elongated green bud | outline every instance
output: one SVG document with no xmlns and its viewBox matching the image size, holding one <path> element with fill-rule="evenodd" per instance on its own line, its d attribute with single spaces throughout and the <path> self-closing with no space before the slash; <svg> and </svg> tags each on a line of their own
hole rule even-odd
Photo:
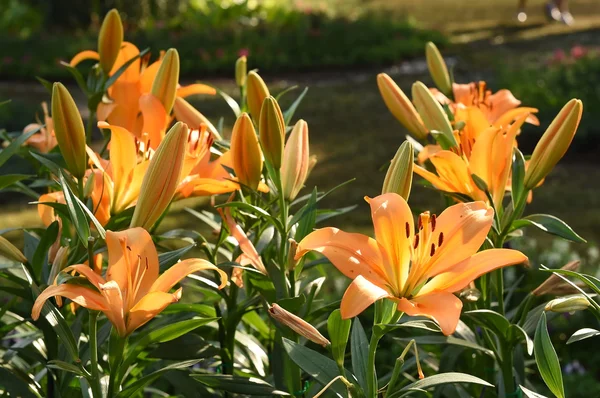
<svg viewBox="0 0 600 398">
<path fill-rule="evenodd" d="M 284 147 L 285 131 L 285 125 L 284 118 L 278 103 L 274 97 L 270 96 L 264 99 L 260 115 L 259 128 L 260 141 L 262 146 L 264 156 L 275 169 L 279 169 L 281 166 Z"/>
<path fill-rule="evenodd" d="M 440 91 L 446 95 L 450 95 L 452 92 L 452 82 L 445 62 L 441 54 L 436 46 L 433 42 L 428 42 L 426 45 L 426 60 L 430 74 L 434 82 Z"/>
<path fill-rule="evenodd" d="M 567 296 L 554 299 L 547 303 L 545 307 L 545 311 L 560 312 L 558 313 L 578 311 L 587 309 L 590 305 L 590 304 L 587 298 L 580 294 L 575 295 Z"/>
<path fill-rule="evenodd" d="M 122 22 L 119 13 L 116 9 L 113 9 L 108 12 L 103 21 L 98 38 L 98 44 L 99 62 L 101 67 L 105 74 L 109 74 L 118 56 L 123 41 L 124 35 Z"/>
<path fill-rule="evenodd" d="M 281 170 L 281 178 L 283 194 L 285 198 L 291 201 L 296 197 L 303 186 L 316 159 L 311 159 L 309 152 L 309 147 L 308 124 L 303 120 L 299 120 L 295 125 L 287 140 L 285 147 Z"/>
<path fill-rule="evenodd" d="M 412 184 L 414 157 L 414 150 L 412 145 L 406 140 L 399 148 L 391 162 L 385 177 L 382 190 L 382 194 L 389 193 L 396 193 L 398 194 L 408 201 Z"/>
<path fill-rule="evenodd" d="M 9 259 L 19 263 L 26 263 L 27 259 L 19 249 L 18 249 L 4 237 L 0 235 L 0 255 L 1 255 Z"/>
<path fill-rule="evenodd" d="M 176 96 L 180 70 L 180 62 L 178 53 L 176 49 L 170 48 L 165 54 L 153 83 L 151 92 L 163 105 L 167 114 L 170 114 L 174 104 Z"/>
<path fill-rule="evenodd" d="M 246 56 L 242 56 L 237 59 L 235 66 L 235 77 L 236 83 L 238 87 L 242 87 L 246 84 L 247 72 L 247 60 Z"/>
<path fill-rule="evenodd" d="M 415 82 L 412 87 L 412 96 L 417 110 L 428 130 L 432 131 L 436 131 L 442 134 L 452 146 L 457 146 L 453 133 L 453 129 L 447 116 L 440 104 L 433 96 L 429 89 L 422 82 Z"/>
</svg>

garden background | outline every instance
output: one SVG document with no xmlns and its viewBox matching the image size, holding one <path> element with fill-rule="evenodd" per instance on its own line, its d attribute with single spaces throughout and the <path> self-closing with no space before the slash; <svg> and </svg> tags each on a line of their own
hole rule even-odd
<svg viewBox="0 0 600 398">
<path fill-rule="evenodd" d="M 306 184 L 326 190 L 356 176 L 356 180 L 326 200 L 329 207 L 367 206 L 361 197 L 379 193 L 386 165 L 407 133 L 386 109 L 375 83 L 376 74 L 385 70 L 407 91 L 414 80 L 421 80 L 431 87 L 424 57 L 424 45 L 428 40 L 438 43 L 458 82 L 485 80 L 492 89 L 509 88 L 525 105 L 540 108 L 542 125 L 525 128 L 518 142 L 529 153 L 549 123 L 565 102 L 574 97 L 582 99 L 585 108 L 582 123 L 568 154 L 537 191 L 528 212 L 553 214 L 565 220 L 591 244 L 582 246 L 528 231 L 527 246 L 519 248 L 535 261 L 557 268 L 573 258 L 582 258 L 583 271 L 597 276 L 600 259 L 600 170 L 599 166 L 600 128 L 594 119 L 600 104 L 600 3 L 596 0 L 571 0 L 574 26 L 547 22 L 543 10 L 544 0 L 528 1 L 528 19 L 525 23 L 516 22 L 516 0 L 329 0 L 261 0 L 145 0 L 137 2 L 101 0 L 74 2 L 62 0 L 5 0 L 0 6 L 0 100 L 12 100 L 0 109 L 0 126 L 7 131 L 18 131 L 41 115 L 40 98 L 49 101 L 50 96 L 33 76 L 74 86 L 73 80 L 61 63 L 83 49 L 94 47 L 102 16 L 113 6 L 121 11 L 128 39 L 154 52 L 175 46 L 180 52 L 182 83 L 202 81 L 219 87 L 232 96 L 236 95 L 232 66 L 239 55 L 245 55 L 275 93 L 290 85 L 310 88 L 298 112 L 310 122 L 311 152 L 317 153 L 319 164 Z M 553 323 L 552 335 L 564 361 L 567 389 L 575 397 L 599 391 L 600 359 L 584 355 L 586 343 L 572 345 L 567 353 L 561 341 L 586 324 L 587 313 L 579 313 L 572 318 Z M 15 192 L 1 192 L 0 229 L 40 224 L 35 206 L 28 204 L 29 199 Z M 203 198 L 178 202 L 161 228 L 199 228 L 183 207 L 202 208 Z M 370 234 L 371 223 L 367 211 L 356 211 L 332 220 L 333 225 Z M 443 205 L 440 195 L 417 184 L 410 199 L 414 206 L 435 209 Z M 228 113 L 224 100 L 204 97 L 191 102 L 209 118 Z M 11 174 L 10 168 L 23 167 L 15 161 L 2 166 L 0 174 Z M 85 119 L 84 98 L 77 98 Z M 288 106 L 293 96 L 282 99 L 282 107 Z M 233 114 L 226 124 L 233 125 Z"/>
</svg>

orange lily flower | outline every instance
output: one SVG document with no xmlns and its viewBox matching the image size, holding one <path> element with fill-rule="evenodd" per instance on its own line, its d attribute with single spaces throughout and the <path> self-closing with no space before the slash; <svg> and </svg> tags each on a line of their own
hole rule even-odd
<svg viewBox="0 0 600 398">
<path fill-rule="evenodd" d="M 54 127 L 52 119 L 49 115 L 47 103 L 43 101 L 41 105 L 44 113 L 44 121 L 43 125 L 38 119 L 38 123 L 32 123 L 27 125 L 23 130 L 24 134 L 34 130 L 40 130 L 28 138 L 25 144 L 33 147 L 43 153 L 47 153 L 58 145 L 54 131 Z"/>
<path fill-rule="evenodd" d="M 108 89 L 108 96 L 112 101 L 108 103 L 100 103 L 97 110 L 98 120 L 106 121 L 112 125 L 120 126 L 133 133 L 137 137 L 141 139 L 143 133 L 149 134 L 151 141 L 152 148 L 156 148 L 159 144 L 170 121 L 170 118 L 161 102 L 152 93 L 152 87 L 162 62 L 162 53 L 161 58 L 148 66 L 147 60 L 136 59 L 119 77 Z M 134 44 L 124 41 L 109 76 L 114 75 L 125 63 L 139 54 L 139 50 Z M 193 84 L 186 86 L 179 86 L 176 90 L 176 97 L 184 98 L 196 94 L 203 94 L 216 95 L 216 89 L 203 84 Z M 84 60 L 90 59 L 99 60 L 98 52 L 88 50 L 79 53 L 71 60 L 70 65 L 75 66 Z"/>
<path fill-rule="evenodd" d="M 526 262 L 528 258 L 519 251 L 507 249 L 491 249 L 477 253 L 492 225 L 493 210 L 483 202 L 462 203 L 449 207 L 437 218 L 427 212 L 421 214 L 418 223 L 418 232 L 414 232 L 413 216 L 407 203 L 402 197 L 394 193 L 388 193 L 367 200 L 370 204 L 376 239 L 360 234 L 344 232 L 336 228 L 322 228 L 311 233 L 299 243 L 296 259 L 313 250 L 322 254 L 345 275 L 353 279 L 341 301 L 341 316 L 346 319 L 356 316 L 377 300 L 384 298 L 392 299 L 398 304 L 398 310 L 412 316 L 425 316 L 437 322 L 446 336 L 452 334 L 457 326 L 462 306 L 461 300 L 453 294 L 464 288 L 481 275 L 499 268 Z"/>
<path fill-rule="evenodd" d="M 485 182 L 496 206 L 501 205 L 510 178 L 513 149 L 516 145 L 516 137 L 529 114 L 525 113 L 516 121 L 512 124 L 504 127 L 490 126 L 478 132 L 479 127 L 472 129 L 466 126 L 462 131 L 455 131 L 455 137 L 460 146 L 447 151 L 440 148 L 428 148 L 427 154 L 437 173 L 437 175 L 420 166 L 416 164 L 413 171 L 432 183 L 437 189 L 447 192 L 461 193 L 474 200 L 488 201 L 486 194 L 476 185 L 471 176 L 475 174 Z M 468 108 L 474 115 L 481 115 L 480 111 L 476 108 Z M 424 161 L 424 157 L 420 157 L 418 161 Z"/>
<path fill-rule="evenodd" d="M 64 297 L 90 310 L 102 311 L 107 317 L 122 337 L 127 336 L 159 314 L 170 304 L 178 301 L 182 293 L 182 288 L 177 289 L 174 293 L 169 293 L 170 289 L 191 273 L 206 270 L 213 270 L 219 273 L 221 282 L 219 288 L 223 288 L 228 280 L 226 274 L 208 261 L 199 259 L 187 259 L 176 264 L 159 276 L 159 263 L 157 251 L 148 232 L 141 228 L 135 228 L 119 232 L 107 231 L 106 240 L 108 251 L 108 267 L 105 278 L 97 274 L 88 265 L 78 264 L 65 268 L 63 272 L 75 271 L 89 281 L 95 288 L 69 284 L 53 285 L 45 289 L 37 298 L 32 309 L 32 319 L 37 319 L 46 300 L 55 296 Z"/>
<path fill-rule="evenodd" d="M 38 202 L 40 202 L 37 207 L 38 214 L 42 222 L 46 227 L 56 220 L 59 220 L 53 208 L 50 206 L 41 203 L 53 202 L 62 204 L 66 204 L 64 193 L 60 191 L 50 193 L 43 194 L 39 197 Z"/>
</svg>

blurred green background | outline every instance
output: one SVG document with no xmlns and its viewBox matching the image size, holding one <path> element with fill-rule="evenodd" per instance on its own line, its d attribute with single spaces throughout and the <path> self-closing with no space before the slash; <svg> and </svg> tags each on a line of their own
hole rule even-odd
<svg viewBox="0 0 600 398">
<path fill-rule="evenodd" d="M 329 197 L 325 205 L 330 207 L 359 206 L 354 212 L 333 220 L 333 224 L 351 230 L 372 233 L 368 209 L 362 198 L 379 194 L 384 176 L 383 169 L 407 134 L 387 110 L 378 92 L 374 77 L 382 70 L 390 74 L 407 93 L 416 79 L 432 86 L 424 60 L 424 44 L 431 39 L 441 48 L 458 82 L 485 80 L 492 89 L 509 88 L 525 105 L 538 108 L 542 126 L 525 128 L 518 140 L 524 153 L 529 153 L 556 113 L 573 96 L 584 100 L 584 115 L 580 129 L 567 155 L 536 192 L 528 213 L 550 213 L 562 218 L 591 243 L 587 245 L 570 244 L 530 230 L 520 244 L 535 265 L 542 263 L 555 268 L 574 258 L 582 258 L 584 271 L 598 275 L 600 232 L 600 128 L 595 116 L 600 106 L 600 0 L 570 0 L 570 7 L 576 23 L 571 27 L 545 19 L 544 0 L 527 1 L 527 22 L 517 22 L 517 0 L 262 0 L 145 0 L 137 1 L 3 0 L 0 5 L 0 100 L 12 99 L 11 103 L 0 108 L 0 126 L 8 131 L 18 131 L 41 115 L 40 101 L 49 101 L 49 95 L 34 77 L 66 83 L 74 94 L 78 91 L 61 63 L 83 49 L 95 49 L 99 26 L 106 11 L 116 6 L 120 11 L 126 28 L 125 38 L 142 48 L 150 47 L 153 57 L 170 47 L 176 47 L 181 55 L 182 83 L 201 81 L 216 85 L 234 97 L 238 94 L 233 81 L 233 64 L 239 55 L 247 55 L 250 68 L 258 68 L 274 94 L 289 86 L 311 87 L 295 116 L 308 120 L 312 151 L 320 159 L 307 184 L 325 190 L 354 177 L 356 181 Z M 599 396 L 600 359 L 585 354 L 585 344 L 569 346 L 564 366 L 578 358 L 586 372 L 566 376 L 568 396 Z M 0 193 L 0 229 L 40 224 L 34 206 L 28 205 L 28 199 L 13 193 Z M 226 128 L 230 128 L 235 118 L 224 102 L 217 98 L 198 97 L 191 102 L 215 122 L 223 115 Z M 440 209 L 444 203 L 437 193 L 419 186 L 418 178 L 410 200 L 413 209 Z M 182 208 L 204 205 L 202 199 L 178 202 L 162 227 L 196 228 Z M 555 339 L 564 341 L 575 329 L 566 318 L 555 329 Z M 282 101 L 285 107 L 294 100 L 294 94 L 287 94 Z M 85 107 L 83 95 L 78 96 L 82 111 Z"/>
</svg>

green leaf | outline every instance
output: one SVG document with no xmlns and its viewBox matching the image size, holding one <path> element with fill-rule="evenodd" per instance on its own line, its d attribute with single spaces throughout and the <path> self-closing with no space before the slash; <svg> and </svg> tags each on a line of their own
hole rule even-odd
<svg viewBox="0 0 600 398">
<path fill-rule="evenodd" d="M 87 207 L 78 197 L 74 196 L 73 197 L 75 201 L 76 201 L 87 217 L 94 225 L 100 237 L 104 240 L 106 239 L 106 232 L 104 228 L 100 222 L 98 221 L 94 215 Z"/>
<path fill-rule="evenodd" d="M 65 67 L 74 78 L 76 82 L 82 91 L 85 93 L 86 97 L 89 96 L 89 91 L 87 87 L 87 85 L 83 77 L 79 71 L 73 66 L 72 66 L 68 63 L 61 61 L 61 65 Z"/>
<path fill-rule="evenodd" d="M 49 158 L 49 154 L 39 154 L 32 151 L 29 151 L 30 155 L 37 160 L 44 166 L 50 170 L 54 175 L 59 176 L 61 170 L 61 166 Z M 57 155 L 61 156 L 60 154 Z"/>
<path fill-rule="evenodd" d="M 402 393 L 410 391 L 425 390 L 429 388 L 444 384 L 465 383 L 477 384 L 489 387 L 493 387 L 493 385 L 477 377 L 467 374 L 455 372 L 450 372 L 446 373 L 442 373 L 427 377 L 407 385 L 398 391 L 392 394 L 387 398 L 394 398 L 400 396 Z"/>
<path fill-rule="evenodd" d="M 542 378 L 552 393 L 559 398 L 565 398 L 563 382 L 559 360 L 551 341 L 548 333 L 546 319 L 546 314 L 542 313 L 536 329 L 534 340 L 534 347 L 535 359 Z"/>
<path fill-rule="evenodd" d="M 406 344 L 410 341 L 414 339 L 416 343 L 420 346 L 429 344 L 438 345 L 442 345 L 446 344 L 459 346 L 476 350 L 481 351 L 488 355 L 493 356 L 493 351 L 470 341 L 462 339 L 452 336 L 415 336 L 417 337 L 403 338 L 393 338 Z"/>
<path fill-rule="evenodd" d="M 61 171 L 59 178 L 64 194 L 66 203 L 72 223 L 84 247 L 88 247 L 88 239 L 90 235 L 90 229 L 88 220 L 79 202 L 75 200 L 75 196 L 71 190 L 62 172 Z"/>
<path fill-rule="evenodd" d="M 268 396 L 276 395 L 279 396 L 289 396 L 289 394 L 285 392 L 277 390 L 275 387 L 260 379 L 252 377 L 246 377 L 218 374 L 191 374 L 190 376 L 199 382 L 209 387 L 219 390 L 234 394 Z"/>
<path fill-rule="evenodd" d="M 31 379 L 28 380 L 27 375 L 18 375 L 16 369 L 10 369 L 7 365 L 3 365 L 0 369 L 0 378 L 2 381 L 2 386 L 5 394 L 8 393 L 8 396 L 12 396 L 22 398 L 30 398 L 41 397 L 39 390 L 39 386 Z"/>
<path fill-rule="evenodd" d="M 7 175 L 1 175 L 0 178 L 0 189 L 3 189 L 17 182 L 28 178 L 32 176 L 29 175 L 19 174 L 11 174 Z"/>
<path fill-rule="evenodd" d="M 521 385 L 519 385 L 519 387 L 523 393 L 525 398 L 548 398 L 540 394 L 534 392 L 528 389 Z"/>
<path fill-rule="evenodd" d="M 524 193 L 525 160 L 520 150 L 516 146 L 513 150 L 512 175 L 511 176 L 511 198 L 514 209 Z"/>
<path fill-rule="evenodd" d="M 340 374 L 338 367 L 334 361 L 310 349 L 283 337 L 283 346 L 290 357 L 298 366 L 324 386 Z M 344 385 L 341 381 L 336 381 L 331 387 L 331 389 L 342 396 L 346 396 L 346 389 Z"/>
<path fill-rule="evenodd" d="M 534 344 L 533 342 L 525 330 L 521 327 L 519 325 L 511 324 L 508 333 L 508 337 L 511 342 L 516 342 L 525 341 L 528 355 L 532 355 L 534 350 Z"/>
<path fill-rule="evenodd" d="M 442 132 L 435 130 L 431 130 L 430 132 L 433 137 L 440 146 L 445 150 L 449 150 L 457 145 L 454 139 L 450 139 L 448 135 Z"/>
<path fill-rule="evenodd" d="M 284 229 L 281 221 L 272 216 L 272 215 L 263 209 L 257 206 L 252 205 L 248 203 L 242 202 L 228 202 L 223 204 L 215 206 L 215 208 L 227 207 L 231 207 L 249 211 L 258 215 L 262 217 L 268 221 L 276 227 L 279 231 L 283 231 Z"/>
<path fill-rule="evenodd" d="M 218 94 L 223 98 L 233 112 L 237 119 L 241 114 L 241 110 L 239 104 L 230 96 L 223 91 L 216 87 L 209 85 L 211 84 L 206 84 L 209 86 L 215 89 L 217 93 Z M 223 129 L 219 129 L 220 132 Z"/>
<path fill-rule="evenodd" d="M 160 271 L 163 272 L 173 265 L 176 264 L 181 257 L 190 250 L 196 246 L 195 244 L 192 244 L 179 249 L 159 254 L 159 263 Z"/>
<path fill-rule="evenodd" d="M 590 328 L 582 328 L 577 331 L 568 339 L 567 344 L 569 344 L 600 335 L 600 331 Z"/>
<path fill-rule="evenodd" d="M 478 310 L 468 311 L 463 314 L 467 315 L 470 318 L 477 324 L 482 327 L 487 328 L 498 336 L 507 336 L 508 330 L 511 324 L 505 317 L 495 311 L 482 309 L 483 310 Z"/>
<path fill-rule="evenodd" d="M 359 384 L 365 392 L 367 390 L 367 383 L 368 377 L 367 373 L 368 363 L 368 352 L 369 342 L 362 326 L 357 316 L 354 320 L 351 333 L 351 357 L 353 373 L 356 377 Z"/>
<path fill-rule="evenodd" d="M 307 86 L 302 92 L 286 111 L 283 114 L 286 127 L 290 124 L 291 120 L 293 117 L 295 112 L 306 94 L 308 90 Z"/>
<path fill-rule="evenodd" d="M 489 193 L 489 189 L 486 182 L 480 177 L 475 174 L 471 174 L 471 177 L 476 186 L 481 190 L 487 193 L 488 191 Z"/>
<path fill-rule="evenodd" d="M 38 76 L 34 77 L 41 83 L 48 92 L 48 94 L 52 95 L 52 86 L 53 86 L 51 82 Z"/>
<path fill-rule="evenodd" d="M 67 363 L 63 361 L 57 360 L 50 360 L 52 361 L 48 361 L 46 366 L 50 368 L 57 369 L 73 373 L 79 376 L 83 376 L 84 375 L 80 368 L 72 364 Z"/>
<path fill-rule="evenodd" d="M 115 396 L 118 398 L 126 398 L 132 396 L 143 389 L 147 385 L 151 383 L 157 379 L 165 373 L 171 370 L 186 368 L 190 367 L 198 363 L 198 360 L 190 360 L 192 361 L 187 361 L 175 363 L 171 364 L 149 374 L 126 386 L 126 387 Z"/>
<path fill-rule="evenodd" d="M 158 347 L 149 353 L 148 357 L 155 358 L 159 358 L 165 360 L 185 360 L 200 359 L 214 357 L 219 355 L 219 350 L 200 336 L 192 333 L 188 333 L 175 339 L 158 345 Z"/>
<path fill-rule="evenodd" d="M 350 334 L 352 323 L 350 319 L 342 319 L 339 308 L 338 310 L 333 311 L 329 317 L 327 322 L 327 326 L 330 342 L 331 340 L 331 350 L 333 358 L 340 368 L 344 366 L 344 358 L 347 344 Z"/>
<path fill-rule="evenodd" d="M 105 90 L 109 88 L 125 71 L 135 60 L 142 57 L 150 51 L 150 49 L 146 48 L 125 63 L 116 71 L 110 77 L 106 82 L 105 85 Z"/>
<path fill-rule="evenodd" d="M 0 167 L 6 163 L 21 147 L 26 140 L 39 131 L 41 127 L 35 129 L 26 133 L 20 135 L 14 140 L 4 149 L 0 153 Z"/>
<path fill-rule="evenodd" d="M 300 211 L 302 214 L 298 221 L 299 221 L 298 226 L 294 238 L 298 243 L 311 232 L 314 228 L 316 221 L 317 205 L 316 207 L 317 199 L 317 190 L 315 186 L 308 202 Z M 290 224 L 290 226 L 294 224 Z"/>
<path fill-rule="evenodd" d="M 573 229 L 557 217 L 545 214 L 533 214 L 535 215 L 530 215 L 522 219 L 516 221 L 518 229 L 522 226 L 532 225 L 547 233 L 558 236 L 577 243 L 584 243 L 588 242 L 572 230 Z"/>
<path fill-rule="evenodd" d="M 59 225 L 58 221 L 55 221 L 50 224 L 45 232 L 42 236 L 34 253 L 31 263 L 36 280 L 43 280 L 42 276 L 42 272 L 44 268 L 47 264 L 47 255 L 49 248 L 53 245 L 57 238 L 59 231 Z"/>
</svg>

